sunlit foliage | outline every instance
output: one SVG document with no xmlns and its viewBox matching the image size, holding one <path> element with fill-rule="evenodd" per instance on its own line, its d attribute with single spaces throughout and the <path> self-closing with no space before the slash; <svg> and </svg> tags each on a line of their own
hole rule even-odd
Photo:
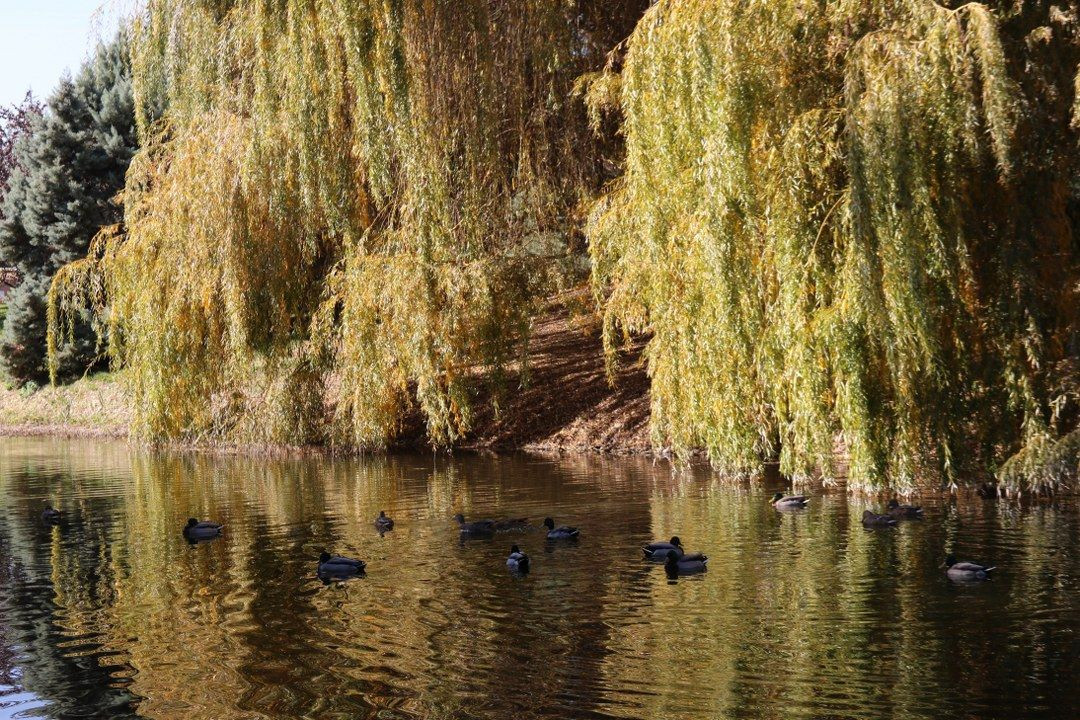
<svg viewBox="0 0 1080 720">
<path fill-rule="evenodd" d="M 388 0 L 152 0 L 134 22 L 136 93 L 145 148 L 128 176 L 125 235 L 100 238 L 89 259 L 68 268 L 52 294 L 54 336 L 67 312 L 89 300 L 108 313 L 112 357 L 132 370 L 138 434 L 148 439 L 240 436 L 282 442 L 336 441 L 367 447 L 387 443 L 413 401 L 419 406 L 434 442 L 450 442 L 470 425 L 470 385 L 482 371 L 497 381 L 522 350 L 535 300 L 584 270 L 578 211 L 604 180 L 604 142 L 591 134 L 583 105 L 572 97 L 574 80 L 605 65 L 607 50 L 628 34 L 645 3 Z M 163 121 L 149 121 L 164 106 Z"/>
<path fill-rule="evenodd" d="M 846 449 L 854 485 L 911 487 L 917 480 L 992 471 L 1023 446 L 1063 449 L 1056 439 L 1076 423 L 1076 393 L 1060 387 L 1064 362 L 1078 353 L 1078 257 L 1068 213 L 1069 185 L 1077 170 L 1077 136 L 1068 126 L 1077 58 L 1076 17 L 1032 3 L 942 5 L 920 0 L 756 1 L 661 0 L 645 16 L 631 37 L 620 85 L 627 148 L 626 173 L 594 209 L 589 229 L 595 286 L 605 306 L 608 348 L 619 344 L 619 329 L 652 334 L 647 350 L 655 441 L 682 450 L 703 445 L 716 465 L 733 472 L 753 471 L 764 457 L 778 457 L 786 474 L 837 476 L 836 448 Z M 1054 466 L 1067 474 L 1022 472 L 1009 482 L 1056 483 L 1076 472 L 1076 454 Z"/>
</svg>

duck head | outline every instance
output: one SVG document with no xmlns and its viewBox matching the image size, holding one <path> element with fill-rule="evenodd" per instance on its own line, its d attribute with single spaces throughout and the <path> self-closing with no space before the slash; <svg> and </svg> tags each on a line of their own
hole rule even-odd
<svg viewBox="0 0 1080 720">
<path fill-rule="evenodd" d="M 510 553 L 511 553 L 511 555 L 515 554 L 520 553 L 520 551 L 519 546 L 515 544 L 516 545 L 512 545 Z"/>
<path fill-rule="evenodd" d="M 385 512 L 386 511 L 380 510 L 379 513 L 379 518 L 384 518 L 386 517 Z"/>
<path fill-rule="evenodd" d="M 324 550 L 321 553 L 319 557 L 319 563 L 325 563 L 331 559 L 331 555 Z"/>
<path fill-rule="evenodd" d="M 673 550 L 669 550 L 666 555 L 666 560 L 665 564 L 669 566 L 677 566 L 679 557 L 677 552 Z"/>
<path fill-rule="evenodd" d="M 680 548 L 682 547 L 680 538 L 678 536 L 674 536 L 669 540 L 670 544 Z"/>
<path fill-rule="evenodd" d="M 454 520 L 460 525 L 464 524 L 465 522 L 463 514 L 459 513 L 454 516 Z"/>
<path fill-rule="evenodd" d="M 553 518 L 548 517 L 543 521 L 543 525 L 550 530 L 554 530 L 555 524 Z"/>
<path fill-rule="evenodd" d="M 186 525 L 187 528 L 193 528 L 198 525 L 198 520 L 194 518 L 189 518 Z"/>
<path fill-rule="evenodd" d="M 771 503 L 771 504 L 775 504 L 777 501 L 781 500 L 784 496 L 782 492 L 776 492 L 772 498 Z"/>
<path fill-rule="evenodd" d="M 942 566 L 947 568 L 951 567 L 957 563 L 957 560 L 954 554 L 949 553 L 946 557 Z"/>
<path fill-rule="evenodd" d="M 894 498 L 889 500 L 887 507 L 890 509 L 895 509 L 899 507 L 898 499 Z"/>
</svg>

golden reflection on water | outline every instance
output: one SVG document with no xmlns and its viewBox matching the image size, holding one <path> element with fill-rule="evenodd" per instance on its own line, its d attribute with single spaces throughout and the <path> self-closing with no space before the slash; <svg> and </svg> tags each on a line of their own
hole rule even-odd
<svg viewBox="0 0 1080 720">
<path fill-rule="evenodd" d="M 110 443 L 0 438 L 0 714 L 72 718 L 89 709 L 101 716 L 171 718 L 410 717 L 799 717 L 1070 716 L 1079 708 L 1070 687 L 1080 668 L 1077 512 L 1072 503 L 1018 509 L 992 503 L 933 504 L 925 522 L 868 532 L 857 522 L 864 505 L 839 493 L 820 495 L 803 512 L 777 513 L 765 503 L 772 486 L 734 486 L 698 469 L 673 474 L 668 466 L 637 459 L 405 456 L 356 460 L 223 457 L 153 453 Z M 462 544 L 451 516 L 460 511 L 468 517 L 528 515 L 538 527 L 545 514 L 583 529 L 578 544 L 547 546 L 540 531 Z M 659 566 L 640 561 L 638 545 L 675 534 L 710 556 L 709 573 L 670 584 Z M 954 587 L 937 567 L 946 548 L 1002 566 L 1001 578 L 980 587 Z M 351 582 L 323 585 L 313 573 L 321 549 L 366 559 L 368 576 Z M 225 522 L 223 538 L 191 547 L 179 532 L 188 516 Z M 503 560 L 512 542 L 532 555 L 534 571 L 523 579 L 508 574 Z M 43 527 L 38 514 L 48 499 L 66 514 L 62 527 Z M 396 519 L 397 529 L 380 537 L 372 524 L 380 509 Z"/>
</svg>

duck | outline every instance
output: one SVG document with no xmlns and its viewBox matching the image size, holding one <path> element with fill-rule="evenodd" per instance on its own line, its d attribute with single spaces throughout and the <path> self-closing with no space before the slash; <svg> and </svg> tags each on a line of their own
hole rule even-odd
<svg viewBox="0 0 1080 720">
<path fill-rule="evenodd" d="M 191 542 L 195 542 L 214 538 L 220 535 L 223 528 L 222 524 L 209 521 L 200 521 L 194 518 L 189 518 L 186 525 L 183 530 L 184 537 Z"/>
<path fill-rule="evenodd" d="M 367 564 L 360 560 L 339 556 L 331 556 L 328 552 L 324 551 L 320 554 L 317 573 L 321 577 L 330 577 L 337 578 L 348 577 L 363 574 Z"/>
<path fill-rule="evenodd" d="M 896 518 L 890 515 L 879 515 L 868 509 L 864 511 L 861 521 L 864 527 L 887 527 L 896 525 L 898 521 Z"/>
<path fill-rule="evenodd" d="M 953 580 L 966 581 L 977 581 L 988 580 L 990 573 L 996 569 L 996 566 L 986 567 L 975 563 L 964 561 L 958 561 L 953 554 L 948 554 L 943 565 L 946 569 L 946 573 L 949 578 Z"/>
<path fill-rule="evenodd" d="M 490 520 L 483 520 L 466 523 L 463 515 L 459 513 L 453 517 L 459 525 L 461 533 L 467 535 L 491 535 L 494 531 L 494 522 Z"/>
<path fill-rule="evenodd" d="M 769 503 L 778 510 L 785 509 L 800 509 L 805 507 L 809 501 L 809 498 L 805 496 L 786 496 L 781 492 L 776 492 Z"/>
<path fill-rule="evenodd" d="M 61 520 L 61 515 L 60 511 L 47 504 L 42 512 L 41 517 L 44 522 L 50 524 L 59 524 Z"/>
<path fill-rule="evenodd" d="M 680 537 L 674 536 L 667 542 L 660 541 L 651 543 L 642 547 L 642 551 L 646 559 L 657 560 L 666 560 L 667 551 L 674 550 L 681 556 L 684 552 L 682 547 Z"/>
<path fill-rule="evenodd" d="M 923 510 L 921 507 L 909 505 L 901 505 L 895 497 L 888 502 L 887 509 L 888 514 L 899 519 L 921 519 L 923 516 Z"/>
<path fill-rule="evenodd" d="M 644 546 L 642 549 L 645 559 L 656 561 L 665 561 L 669 551 L 674 551 L 680 560 L 692 561 L 696 560 L 701 562 L 708 559 L 703 553 L 687 553 L 683 547 L 678 536 L 673 536 L 669 542 L 657 542 Z"/>
<path fill-rule="evenodd" d="M 380 531 L 391 530 L 394 528 L 394 520 L 387 516 L 386 517 L 385 511 L 380 510 L 379 515 L 375 521 L 375 525 Z"/>
<path fill-rule="evenodd" d="M 529 529 L 528 518 L 510 518 L 494 521 L 484 521 L 491 522 L 495 532 L 508 532 L 525 530 Z"/>
<path fill-rule="evenodd" d="M 703 555 L 697 554 L 700 557 L 682 556 L 674 549 L 669 549 L 666 554 L 665 565 L 665 571 L 669 576 L 699 574 L 706 571 L 708 558 Z"/>
<path fill-rule="evenodd" d="M 547 540 L 575 540 L 579 538 L 580 531 L 577 527 L 563 526 L 556 527 L 553 518 L 549 517 L 543 521 L 544 528 L 547 528 Z"/>
<path fill-rule="evenodd" d="M 525 573 L 529 572 L 529 557 L 521 551 L 517 544 L 511 546 L 511 550 L 506 562 L 507 566 L 512 572 Z"/>
</svg>

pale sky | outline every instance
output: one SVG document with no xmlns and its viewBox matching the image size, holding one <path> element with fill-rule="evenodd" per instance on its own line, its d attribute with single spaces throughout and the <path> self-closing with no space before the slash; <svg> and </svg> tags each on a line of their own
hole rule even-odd
<svg viewBox="0 0 1080 720">
<path fill-rule="evenodd" d="M 20 101 L 28 88 L 42 101 L 47 97 L 65 70 L 74 74 L 102 34 L 110 36 L 117 23 L 115 0 L 0 0 L 0 105 L 6 106 Z"/>
</svg>

